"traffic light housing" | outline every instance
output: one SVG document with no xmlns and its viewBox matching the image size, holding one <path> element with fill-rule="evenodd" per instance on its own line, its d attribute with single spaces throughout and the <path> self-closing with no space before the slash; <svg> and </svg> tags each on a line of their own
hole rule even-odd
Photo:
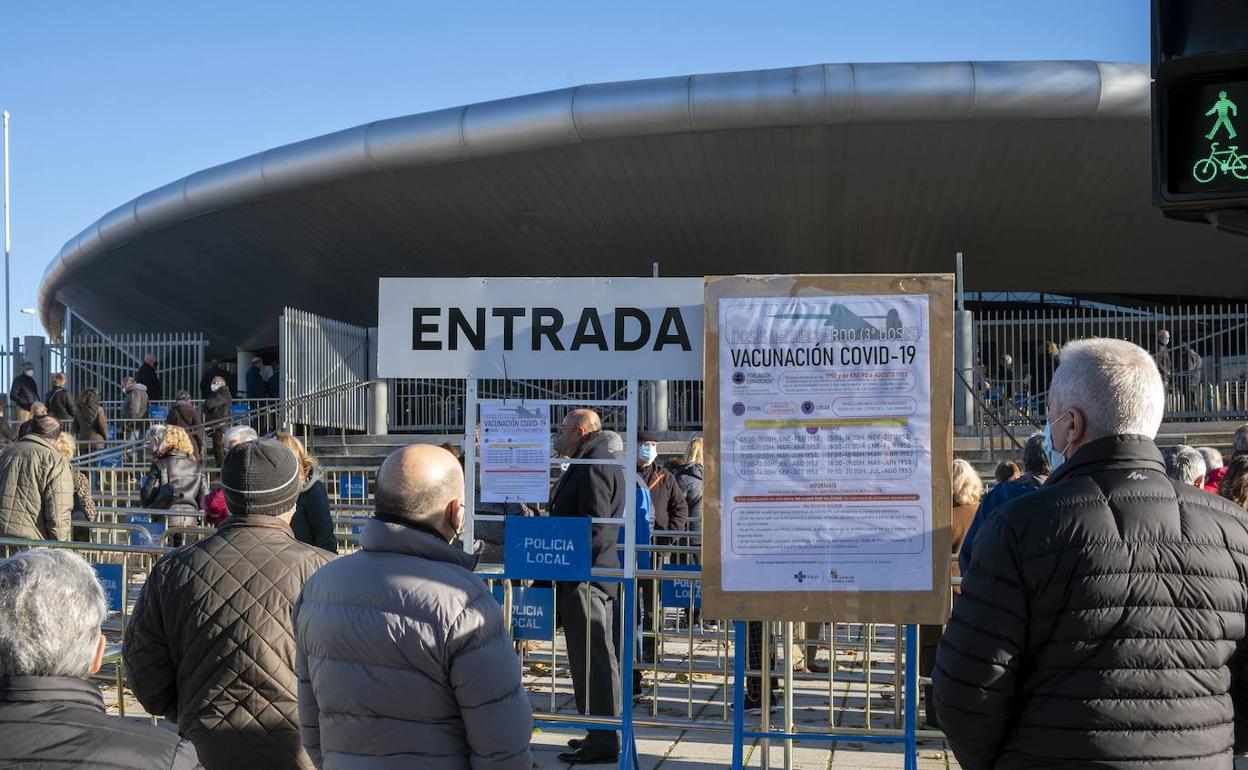
<svg viewBox="0 0 1248 770">
<path fill-rule="evenodd" d="M 1152 157 L 1154 201 L 1168 218 L 1204 222 L 1248 233 L 1248 3 L 1241 0 L 1152 0 Z"/>
</svg>

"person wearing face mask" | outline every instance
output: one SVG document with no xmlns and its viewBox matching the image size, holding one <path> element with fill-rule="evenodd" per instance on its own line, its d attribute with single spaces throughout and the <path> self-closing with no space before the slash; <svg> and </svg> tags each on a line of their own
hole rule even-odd
<svg viewBox="0 0 1248 770">
<path fill-rule="evenodd" d="M 308 580 L 293 610 L 300 719 L 304 745 L 318 768 L 434 767 L 447 769 L 531 770 L 532 712 L 501 610 L 485 583 L 472 573 L 476 558 L 450 545 L 463 530 L 465 478 L 457 458 L 441 447 L 414 444 L 389 455 L 377 475 L 375 515 L 363 526 L 359 551 L 328 564 Z"/>
<path fill-rule="evenodd" d="M 577 708 L 580 713 L 609 717 L 619 716 L 621 701 L 620 671 L 615 649 L 614 616 L 619 584 L 604 582 L 560 582 L 556 584 L 556 605 L 564 629 Z M 549 512 L 553 517 L 623 518 L 626 491 L 624 469 L 617 465 L 571 463 L 552 490 Z M 570 411 L 560 426 L 559 449 L 573 459 L 614 460 L 599 415 L 589 408 Z M 591 730 L 584 739 L 569 740 L 569 751 L 558 755 L 558 760 L 574 765 L 617 761 L 620 736 L 613 730 Z M 593 523 L 591 530 L 591 564 L 594 568 L 617 569 L 616 543 L 620 526 Z"/>
<path fill-rule="evenodd" d="M 212 379 L 209 388 L 209 393 L 203 403 L 203 418 L 205 423 L 212 423 L 211 433 L 214 457 L 219 467 L 223 462 L 225 454 L 224 435 L 232 409 L 232 398 L 231 393 L 223 377 L 217 376 Z"/>
<path fill-rule="evenodd" d="M 15 377 L 11 385 L 9 396 L 9 401 L 16 409 L 16 422 L 23 423 L 30 419 L 33 404 L 39 400 L 38 386 L 33 376 L 35 368 L 31 362 L 25 362 L 20 374 Z"/>
<path fill-rule="evenodd" d="M 654 512 L 655 529 L 669 531 L 685 531 L 688 519 L 688 506 L 685 494 L 673 474 L 657 463 L 658 451 L 657 437 L 653 434 L 642 432 L 638 439 L 638 472 L 649 490 Z"/>
<path fill-rule="evenodd" d="M 1248 692 L 1248 517 L 1233 504 L 1166 475 L 1165 463 L 1154 441 L 1162 420 L 1166 393 L 1156 364 L 1147 350 L 1120 339 L 1085 339 L 1064 346 L 1046 406 L 1052 473 L 1040 489 L 1004 504 L 982 528 L 938 652 L 933 675 L 936 714 L 957 759 L 964 769 L 1062 767 L 1225 769 L 1248 748 L 1248 732 L 1243 729 Z"/>
</svg>

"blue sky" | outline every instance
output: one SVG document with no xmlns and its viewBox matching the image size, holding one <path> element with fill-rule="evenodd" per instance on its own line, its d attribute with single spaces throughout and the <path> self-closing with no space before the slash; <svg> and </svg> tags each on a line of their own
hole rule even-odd
<svg viewBox="0 0 1248 770">
<path fill-rule="evenodd" d="M 206 167 L 289 142 L 382 118 L 581 83 L 831 62 L 1039 59 L 1090 59 L 1147 62 L 1149 54 L 1148 0 L 864 0 L 797 3 L 687 0 L 661 3 L 527 2 L 231 2 L 200 3 L 6 0 L 0 7 L 0 107 L 12 112 L 13 333 L 27 334 L 32 322 L 17 310 L 34 305 L 42 272 L 63 243 L 108 210 L 150 189 Z"/>
</svg>

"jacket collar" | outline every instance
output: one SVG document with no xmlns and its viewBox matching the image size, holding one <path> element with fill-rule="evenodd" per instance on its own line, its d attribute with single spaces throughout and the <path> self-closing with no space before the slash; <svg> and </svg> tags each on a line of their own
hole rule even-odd
<svg viewBox="0 0 1248 770">
<path fill-rule="evenodd" d="M 400 523 L 371 518 L 364 525 L 359 542 L 362 550 L 373 552 L 388 552 L 416 556 L 433 561 L 449 562 L 471 571 L 476 567 L 477 557 L 454 547 L 428 529 L 418 524 Z"/>
<path fill-rule="evenodd" d="M 97 685 L 85 679 L 62 677 L 23 676 L 24 677 L 0 678 L 0 702 L 16 703 L 21 702 L 63 702 L 91 708 L 102 713 L 106 712 L 104 700 Z"/>
<path fill-rule="evenodd" d="M 47 439 L 41 436 L 32 433 L 28 433 L 20 438 L 19 441 L 29 441 L 38 443 L 54 451 L 58 451 L 54 445 Z"/>
<path fill-rule="evenodd" d="M 1136 434 L 1120 434 L 1094 440 L 1081 447 L 1053 473 L 1048 478 L 1044 486 L 1050 486 L 1068 477 L 1079 476 L 1107 470 L 1145 469 L 1165 473 L 1165 463 L 1152 438 Z"/>
<path fill-rule="evenodd" d="M 266 527 L 280 531 L 294 540 L 294 535 L 290 525 L 276 516 L 260 515 L 237 515 L 231 514 L 221 526 L 219 532 L 233 527 Z"/>
</svg>

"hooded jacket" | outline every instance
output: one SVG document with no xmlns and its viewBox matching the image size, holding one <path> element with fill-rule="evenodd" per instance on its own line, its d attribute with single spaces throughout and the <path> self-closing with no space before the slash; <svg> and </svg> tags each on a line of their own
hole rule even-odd
<svg viewBox="0 0 1248 770">
<path fill-rule="evenodd" d="M 73 508 L 74 482 L 70 466 L 51 442 L 42 437 L 31 434 L 21 438 L 0 455 L 0 536 L 69 541 L 71 537 L 71 516 Z"/>
<path fill-rule="evenodd" d="M 152 570 L 132 613 L 123 650 L 125 670 L 136 698 L 151 713 L 177 722 L 179 733 L 194 743 L 202 763 L 210 770 L 261 768 L 268 770 L 305 769 L 313 767 L 298 737 L 294 641 L 290 612 L 305 581 L 333 555 L 297 541 L 280 518 L 266 516 L 234 516 L 212 537 L 176 550 L 162 558 Z"/>
<path fill-rule="evenodd" d="M 11 761 L 28 770 L 64 770 L 68 768 L 124 768 L 136 770 L 199 770 L 194 746 L 170 731 L 108 715 L 99 688 L 92 682 L 78 678 L 30 676 L 0 679 L 0 761 L 7 767 Z"/>
<path fill-rule="evenodd" d="M 108 422 L 103 408 L 97 404 L 88 408 L 83 408 L 75 405 L 73 428 L 77 440 L 90 443 L 99 443 L 108 440 Z"/>
<path fill-rule="evenodd" d="M 686 463 L 675 469 L 673 473 L 680 488 L 684 494 L 688 508 L 688 528 L 692 531 L 700 530 L 700 524 L 702 516 L 703 484 L 704 467 L 702 463 Z"/>
<path fill-rule="evenodd" d="M 320 466 L 314 466 L 308 479 L 303 483 L 297 502 L 296 511 L 291 523 L 293 534 L 300 541 L 334 553 L 337 553 L 337 543 L 328 495 L 323 480 L 323 474 Z"/>
<path fill-rule="evenodd" d="M 147 387 L 141 383 L 137 383 L 124 392 L 121 414 L 121 418 L 127 420 L 144 420 L 149 418 L 149 402 L 150 398 Z"/>
<path fill-rule="evenodd" d="M 338 770 L 411 767 L 429 770 L 531 770 L 532 712 L 500 607 L 482 580 L 470 571 L 476 560 L 425 529 L 372 519 L 365 523 L 360 540 L 361 550 L 328 564 L 308 581 L 293 612 L 298 645 L 299 709 L 304 743 L 317 765 Z"/>
<path fill-rule="evenodd" d="M 1248 650 L 1244 625 L 1248 608 L 1248 523 L 1243 511 L 1225 500 L 1167 477 L 1160 453 L 1149 437 L 1119 434 L 1087 443 L 1055 471 L 1041 489 L 1010 501 L 984 524 L 939 649 L 933 674 L 936 714 L 964 770 L 1070 767 L 1127 768 L 1134 770 L 1228 770 L 1233 754 L 1248 750 Z"/>
</svg>

